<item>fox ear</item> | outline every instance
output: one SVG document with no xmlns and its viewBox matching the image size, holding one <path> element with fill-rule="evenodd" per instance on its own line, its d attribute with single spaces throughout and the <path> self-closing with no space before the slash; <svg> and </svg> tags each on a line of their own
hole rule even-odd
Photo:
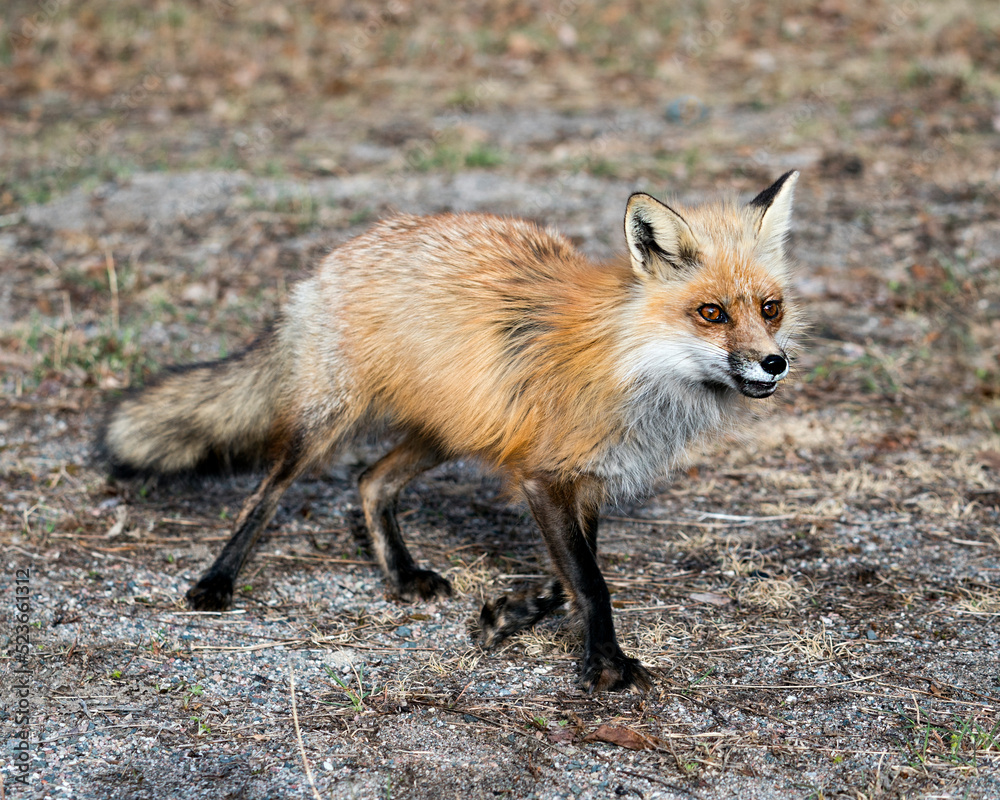
<svg viewBox="0 0 1000 800">
<path fill-rule="evenodd" d="M 625 234 L 634 270 L 642 276 L 657 274 L 664 275 L 664 266 L 679 268 L 694 261 L 698 252 L 698 243 L 687 222 L 674 210 L 647 194 L 635 193 L 629 198 L 624 222 Z"/>
<path fill-rule="evenodd" d="M 784 246 L 784 242 L 790 227 L 794 189 L 799 173 L 793 170 L 785 173 L 770 186 L 749 202 L 747 207 L 752 212 L 755 220 L 758 246 L 765 252 L 781 252 Z"/>
</svg>

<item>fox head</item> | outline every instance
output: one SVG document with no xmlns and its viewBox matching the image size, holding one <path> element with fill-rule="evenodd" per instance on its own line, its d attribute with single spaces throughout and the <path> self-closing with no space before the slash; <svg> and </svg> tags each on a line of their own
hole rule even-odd
<svg viewBox="0 0 1000 800">
<path fill-rule="evenodd" d="M 643 289 L 637 310 L 641 345 L 626 356 L 632 376 L 702 385 L 722 391 L 733 390 L 752 398 L 770 397 L 790 370 L 787 350 L 798 319 L 787 295 L 789 279 L 783 244 L 789 229 L 793 195 L 798 172 L 788 172 L 744 206 L 726 203 L 686 209 L 683 215 L 649 195 L 640 193 L 630 196 L 625 217 L 625 230 L 632 270 Z"/>
</svg>

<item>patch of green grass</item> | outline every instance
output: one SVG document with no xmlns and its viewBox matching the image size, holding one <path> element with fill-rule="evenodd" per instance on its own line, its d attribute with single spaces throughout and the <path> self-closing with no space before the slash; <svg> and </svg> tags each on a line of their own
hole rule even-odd
<svg viewBox="0 0 1000 800">
<path fill-rule="evenodd" d="M 912 766 L 924 767 L 942 763 L 960 767 L 978 767 L 983 756 L 989 756 L 991 764 L 1000 753 L 1000 719 L 982 719 L 972 716 L 965 718 L 956 715 L 946 722 L 929 722 L 927 715 L 920 715 L 920 720 L 901 714 L 908 735 L 904 741 L 904 747 Z"/>
<path fill-rule="evenodd" d="M 709 677 L 715 672 L 715 667 L 710 667 L 700 675 L 696 677 L 696 678 L 689 682 L 689 688 L 693 688 L 697 686 L 704 681 Z"/>
<path fill-rule="evenodd" d="M 288 170 L 286 165 L 280 160 L 270 158 L 265 161 L 261 171 L 264 176 L 278 178 L 288 176 Z"/>
<path fill-rule="evenodd" d="M 372 689 L 365 689 L 363 682 L 363 670 L 354 669 L 354 673 L 357 684 L 357 689 L 353 688 L 351 684 L 341 678 L 333 669 L 326 666 L 325 670 L 333 682 L 342 690 L 348 701 L 347 705 L 351 707 L 354 712 L 361 713 L 366 710 L 366 700 L 377 692 Z M 342 703 L 338 705 L 346 705 Z"/>
<path fill-rule="evenodd" d="M 178 312 L 177 307 L 164 296 L 158 295 L 152 298 L 150 304 L 151 311 L 155 315 L 162 315 L 170 317 L 176 317 Z"/>
<path fill-rule="evenodd" d="M 469 87 L 462 87 L 453 92 L 445 98 L 445 103 L 448 108 L 462 110 L 470 109 L 475 107 L 478 101 L 474 90 Z"/>
<path fill-rule="evenodd" d="M 282 217 L 283 221 L 295 227 L 301 232 L 316 228 L 320 223 L 320 211 L 324 204 L 310 193 L 282 194 L 273 199 L 259 195 L 252 188 L 244 192 L 247 211 L 264 212 Z"/>
<path fill-rule="evenodd" d="M 442 142 L 438 142 L 431 145 L 425 143 L 410 150 L 407 155 L 407 163 L 414 169 L 420 172 L 425 172 L 437 169 L 444 169 L 455 172 L 461 162 L 462 154 L 456 146 Z"/>
<path fill-rule="evenodd" d="M 107 373 L 125 376 L 127 384 L 140 380 L 143 374 L 154 365 L 139 344 L 140 328 L 128 327 L 116 329 L 104 328 L 91 338 L 79 337 L 68 337 L 70 344 L 61 360 L 55 348 L 48 353 L 43 363 L 57 370 L 64 369 L 69 365 L 76 365 L 94 380 Z"/>
<path fill-rule="evenodd" d="M 623 165 L 610 159 L 592 154 L 577 156 L 568 159 L 562 167 L 574 175 L 583 173 L 597 177 L 614 178 L 622 178 L 624 172 Z"/>
<path fill-rule="evenodd" d="M 46 147 L 46 159 L 37 166 L 30 166 L 18 176 L 8 175 L 0 186 L 12 195 L 16 206 L 43 204 L 78 187 L 87 193 L 103 182 L 128 180 L 140 167 L 134 158 L 113 152 L 104 152 L 102 143 L 95 152 L 85 149 L 68 134 L 62 137 L 51 135 L 42 138 L 38 145 Z"/>
<path fill-rule="evenodd" d="M 5 182 L 5 186 L 12 194 L 15 206 L 40 205 L 45 204 L 55 197 L 66 192 L 83 181 L 87 172 L 80 168 L 66 169 L 47 167 L 34 170 L 22 180 Z"/>
<path fill-rule="evenodd" d="M 696 172 L 702 159 L 701 151 L 696 147 L 690 147 L 685 150 L 683 154 L 683 161 L 686 167 L 692 172 Z"/>
<path fill-rule="evenodd" d="M 470 151 L 465 154 L 464 161 L 466 167 L 475 168 L 487 168 L 497 166 L 505 162 L 505 154 L 501 150 L 482 143 L 475 145 Z"/>
<path fill-rule="evenodd" d="M 853 359 L 831 358 L 813 368 L 809 375 L 805 376 L 805 382 L 822 384 L 826 383 L 841 384 L 852 382 L 859 386 L 866 393 L 894 398 L 901 392 L 903 384 L 901 379 L 899 366 L 886 357 L 867 352 Z"/>
<path fill-rule="evenodd" d="M 506 156 L 500 149 L 484 143 L 477 143 L 470 145 L 454 141 L 446 136 L 438 141 L 423 143 L 411 149 L 407 155 L 407 164 L 412 168 L 421 172 L 440 170 L 455 172 L 463 168 L 491 168 L 506 162 Z"/>
<path fill-rule="evenodd" d="M 177 688 L 178 691 L 183 693 L 182 706 L 185 711 L 191 708 L 197 709 L 201 705 L 195 701 L 204 694 L 204 689 L 199 685 L 192 685 L 182 682 Z"/>
<path fill-rule="evenodd" d="M 926 87 L 932 84 L 934 74 L 927 65 L 921 61 L 914 61 L 908 67 L 904 73 L 901 81 L 903 88 L 909 89 Z"/>
<path fill-rule="evenodd" d="M 14 53 L 13 40 L 13 36 L 4 36 L 0 38 L 0 66 L 8 67 L 12 63 Z"/>
<path fill-rule="evenodd" d="M 890 395 L 895 396 L 901 391 L 901 384 L 891 366 L 887 360 L 867 353 L 846 366 L 851 371 L 856 371 L 858 375 L 864 390 L 872 394 Z"/>
<path fill-rule="evenodd" d="M 348 223 L 353 226 L 367 223 L 376 216 L 375 210 L 369 206 L 364 206 L 351 213 L 348 219 Z"/>
<path fill-rule="evenodd" d="M 587 159 L 585 167 L 585 171 L 596 177 L 616 178 L 621 176 L 620 169 L 620 165 L 615 162 L 605 158 L 596 157 Z"/>
<path fill-rule="evenodd" d="M 143 324 L 116 327 L 109 321 L 98 326 L 69 324 L 65 321 L 49 324 L 36 315 L 24 329 L 12 332 L 16 350 L 33 358 L 33 368 L 25 380 L 22 388 L 35 388 L 46 378 L 56 374 L 68 385 L 104 385 L 110 379 L 125 386 L 140 380 L 155 365 L 138 342 Z"/>
<path fill-rule="evenodd" d="M 184 27 L 187 19 L 187 15 L 184 8 L 178 5 L 170 5 L 166 11 L 166 20 L 169 26 L 176 29 Z"/>
</svg>

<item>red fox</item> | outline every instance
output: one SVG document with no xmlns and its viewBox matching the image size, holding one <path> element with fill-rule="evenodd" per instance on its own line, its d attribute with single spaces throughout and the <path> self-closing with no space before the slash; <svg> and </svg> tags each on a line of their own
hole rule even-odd
<svg viewBox="0 0 1000 800">
<path fill-rule="evenodd" d="M 272 328 L 239 355 L 163 374 L 111 410 L 100 441 L 114 474 L 172 474 L 251 465 L 265 465 L 267 474 L 239 512 L 232 537 L 186 598 L 196 610 L 228 608 L 237 574 L 286 489 L 307 470 L 318 468 L 351 437 L 374 429 L 398 436 L 396 447 L 360 476 L 359 491 L 374 552 L 391 593 L 402 600 L 451 595 L 451 584 L 438 573 L 415 565 L 394 516 L 397 496 L 410 479 L 446 460 L 469 456 L 502 474 L 534 515 L 552 560 L 554 576 L 533 592 L 507 595 L 485 605 L 480 616 L 481 642 L 490 647 L 541 619 L 571 598 L 582 620 L 584 642 L 579 684 L 587 690 L 649 690 L 653 678 L 642 664 L 622 651 L 616 639 L 609 592 L 596 560 L 599 509 L 605 501 L 640 491 L 668 469 L 695 435 L 728 425 L 748 399 L 769 397 L 790 370 L 787 352 L 801 320 L 789 296 L 789 273 L 784 252 L 797 173 L 790 171 L 744 206 L 724 202 L 677 211 L 642 192 L 629 197 L 624 220 L 627 257 L 600 265 L 586 259 L 562 236 L 523 220 L 473 213 L 392 217 L 329 253 L 312 276 L 297 284 Z"/>
</svg>

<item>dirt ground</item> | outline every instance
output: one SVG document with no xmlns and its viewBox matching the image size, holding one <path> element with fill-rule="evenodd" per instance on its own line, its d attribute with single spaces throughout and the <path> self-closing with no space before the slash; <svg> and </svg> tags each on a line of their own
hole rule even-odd
<svg viewBox="0 0 1000 800">
<path fill-rule="evenodd" d="M 678 3 L 504 2 L 490 4 L 193 2 L 6 2 L 0 34 L 0 542 L 4 567 L 0 798 L 483 798 L 1000 798 L 1000 7 L 995 2 L 710 0 Z M 579 640 L 569 616 L 557 615 L 493 653 L 475 647 L 469 631 L 483 601 L 547 569 L 533 523 L 469 464 L 450 463 L 420 478 L 402 497 L 404 531 L 422 563 L 445 572 L 458 591 L 448 602 L 393 603 L 363 545 L 354 480 L 381 448 L 367 442 L 294 487 L 248 566 L 231 613 L 195 614 L 182 596 L 220 547 L 254 477 L 175 485 L 110 481 L 90 450 L 107 402 L 166 365 L 215 358 L 247 344 L 322 253 L 394 211 L 486 210 L 529 217 L 557 227 L 598 259 L 621 251 L 624 202 L 634 189 L 693 203 L 726 191 L 748 198 L 790 167 L 801 170 L 791 247 L 810 334 L 794 358 L 794 376 L 741 435 L 704 442 L 644 499 L 605 510 L 601 555 L 623 644 L 657 675 L 651 695 L 586 695 L 574 686 Z"/>
</svg>

